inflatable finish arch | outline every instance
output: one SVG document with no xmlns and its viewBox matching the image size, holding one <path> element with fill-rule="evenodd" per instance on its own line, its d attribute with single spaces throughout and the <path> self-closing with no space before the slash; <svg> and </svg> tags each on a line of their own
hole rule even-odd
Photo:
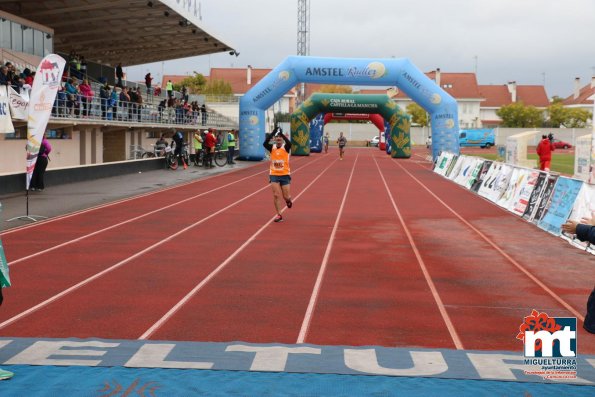
<svg viewBox="0 0 595 397">
<path fill-rule="evenodd" d="M 262 145 L 265 133 L 265 111 L 288 91 L 299 83 L 313 83 L 370 86 L 397 86 L 430 114 L 432 127 L 432 154 L 435 159 L 440 151 L 450 151 L 459 154 L 458 131 L 458 110 L 456 101 L 405 58 L 397 59 L 331 58 L 290 56 L 269 73 L 240 99 L 240 158 L 247 160 L 260 160 L 264 158 L 264 149 Z"/>
<path fill-rule="evenodd" d="M 301 105 L 291 116 L 291 129 L 292 155 L 310 155 L 310 120 L 320 113 L 333 113 L 340 112 L 345 113 L 350 112 L 380 114 L 389 125 L 391 139 L 392 157 L 407 158 L 411 157 L 410 132 L 410 118 L 386 95 L 341 94 L 323 93 L 315 93 L 305 101 Z"/>
<path fill-rule="evenodd" d="M 325 125 L 332 120 L 368 120 L 376 126 L 380 132 L 384 132 L 385 128 L 385 123 L 381 115 L 377 114 L 353 114 L 349 113 L 341 115 L 334 113 L 326 113 L 324 116 L 324 123 Z"/>
</svg>

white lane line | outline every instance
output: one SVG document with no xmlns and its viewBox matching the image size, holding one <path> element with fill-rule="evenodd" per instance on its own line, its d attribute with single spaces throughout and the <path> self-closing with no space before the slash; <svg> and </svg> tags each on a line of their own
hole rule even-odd
<svg viewBox="0 0 595 397">
<path fill-rule="evenodd" d="M 318 298 L 326 269 L 335 238 L 350 186 L 359 155 L 358 153 L 354 162 L 351 172 L 342 200 L 324 255 L 310 299 L 300 330 L 296 343 L 300 344 L 304 343 L 308 333 L 314 311 Z"/>
<path fill-rule="evenodd" d="M 117 200 L 107 203 L 76 211 L 71 213 L 57 216 L 49 219 L 26 225 L 18 226 L 2 232 L 0 232 L 0 237 L 13 233 L 54 222 L 60 220 L 65 219 L 90 212 L 137 199 L 157 194 L 181 187 L 209 180 L 228 175 L 250 168 L 254 167 L 259 164 L 255 164 L 246 168 L 242 168 L 223 173 L 222 174 L 212 175 L 200 179 L 182 183 L 160 189 L 150 192 L 143 193 L 126 198 Z M 256 174 L 255 175 L 266 172 L 267 169 Z"/>
<path fill-rule="evenodd" d="M 514 266 L 545 291 L 555 300 L 575 316 L 583 322 L 584 322 L 584 316 L 548 287 L 529 271 L 509 255 L 492 240 L 469 222 L 453 209 L 449 206 L 417 178 L 401 165 L 395 162 L 398 166 L 436 199 L 440 203 L 446 208 L 462 222 L 471 229 L 493 248 L 497 251 Z"/>
<path fill-rule="evenodd" d="M 93 281 L 133 260 L 154 249 L 182 234 L 194 227 L 197 226 L 255 195 L 264 190 L 269 188 L 269 184 L 252 193 L 206 217 L 192 224 L 159 242 L 148 247 L 102 271 L 86 279 L 34 306 L 0 323 L 0 329 L 1 329 L 15 322 L 44 307 L 68 294 Z M 297 171 L 317 162 L 319 158 L 299 168 Z"/>
<path fill-rule="evenodd" d="M 12 261 L 7 264 L 10 266 L 35 257 L 77 242 L 104 232 L 121 226 L 167 209 L 177 205 L 200 197 L 214 192 L 258 175 L 266 171 L 267 170 L 254 174 L 248 176 L 213 189 L 168 205 L 132 218 L 93 232 L 46 249 Z"/>
<path fill-rule="evenodd" d="M 445 324 L 455 345 L 456 349 L 463 350 L 464 348 L 460 338 L 457 332 L 432 279 L 425 263 L 417 247 L 410 231 L 406 224 L 390 190 L 383 174 L 375 158 L 374 159 L 384 185 L 396 213 L 407 237 L 418 262 L 421 270 L 428 285 Z"/>
<path fill-rule="evenodd" d="M 271 224 L 275 217 L 272 217 L 235 251 L 207 276 L 189 292 L 163 316 L 140 336 L 138 340 L 144 340 L 149 338 L 159 329 L 177 312 L 195 295 L 210 281 L 219 273 L 236 257 L 250 244 Z M 293 200 L 295 202 L 303 194 L 331 167 L 336 163 L 337 159 L 336 159 L 317 175 Z M 286 210 L 286 206 L 282 211 L 282 212 Z"/>
</svg>

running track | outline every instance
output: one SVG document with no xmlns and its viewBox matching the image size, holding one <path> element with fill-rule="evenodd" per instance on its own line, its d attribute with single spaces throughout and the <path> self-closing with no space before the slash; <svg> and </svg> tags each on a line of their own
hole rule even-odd
<svg viewBox="0 0 595 397">
<path fill-rule="evenodd" d="M 226 174 L 1 233 L 15 288 L 4 290 L 8 302 L 0 313 L 0 337 L 88 338 L 303 343 L 326 345 L 363 345 L 520 351 L 522 343 L 514 338 L 523 319 L 533 308 L 557 317 L 578 317 L 581 327 L 587 297 L 593 286 L 593 258 L 432 172 L 420 156 L 397 161 L 374 149 L 349 150 L 343 162 L 333 154 L 292 158 L 294 208 L 284 211 L 285 223 L 273 224 L 272 197 L 267 181 L 267 164 L 259 164 Z M 580 353 L 595 354 L 595 337 L 581 332 Z"/>
</svg>

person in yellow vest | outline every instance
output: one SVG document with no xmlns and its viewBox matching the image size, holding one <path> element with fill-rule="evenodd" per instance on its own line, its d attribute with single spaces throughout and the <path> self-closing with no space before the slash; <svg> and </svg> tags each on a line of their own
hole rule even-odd
<svg viewBox="0 0 595 397">
<path fill-rule="evenodd" d="M 233 129 L 227 134 L 228 147 L 227 160 L 228 164 L 236 164 L 234 160 L 234 155 L 235 151 L 236 141 L 235 131 Z"/>
<path fill-rule="evenodd" d="M 202 145 L 203 141 L 200 130 L 197 130 L 194 134 L 193 139 L 193 143 L 195 154 L 195 163 L 196 165 L 200 164 L 200 159 L 202 152 Z"/>
<path fill-rule="evenodd" d="M 274 199 L 274 204 L 277 214 L 273 222 L 282 222 L 283 218 L 281 214 L 282 204 L 282 199 L 285 200 L 288 209 L 292 207 L 292 202 L 290 192 L 290 186 L 291 180 L 289 163 L 289 159 L 291 148 L 291 142 L 283 133 L 281 128 L 277 127 L 272 133 L 266 134 L 263 145 L 266 150 L 270 152 L 270 160 L 271 158 L 269 180 L 272 188 Z M 271 138 L 274 138 L 274 144 L 270 143 Z"/>
<path fill-rule="evenodd" d="M 166 88 L 168 96 L 168 98 L 172 98 L 173 96 L 173 82 L 172 84 L 171 80 L 168 80 L 167 84 L 166 82 Z"/>
</svg>

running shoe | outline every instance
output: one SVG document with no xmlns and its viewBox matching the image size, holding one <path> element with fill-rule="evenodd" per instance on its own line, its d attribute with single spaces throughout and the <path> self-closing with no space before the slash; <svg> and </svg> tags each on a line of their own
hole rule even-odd
<svg viewBox="0 0 595 397">
<path fill-rule="evenodd" d="M 286 204 L 288 208 L 292 208 L 292 201 L 291 199 L 287 199 L 286 202 Z"/>
<path fill-rule="evenodd" d="M 283 217 L 281 215 L 277 215 L 274 220 L 274 222 L 281 222 L 283 221 Z"/>
<path fill-rule="evenodd" d="M 4 380 L 12 378 L 14 375 L 12 372 L 0 369 L 0 380 Z"/>
</svg>

